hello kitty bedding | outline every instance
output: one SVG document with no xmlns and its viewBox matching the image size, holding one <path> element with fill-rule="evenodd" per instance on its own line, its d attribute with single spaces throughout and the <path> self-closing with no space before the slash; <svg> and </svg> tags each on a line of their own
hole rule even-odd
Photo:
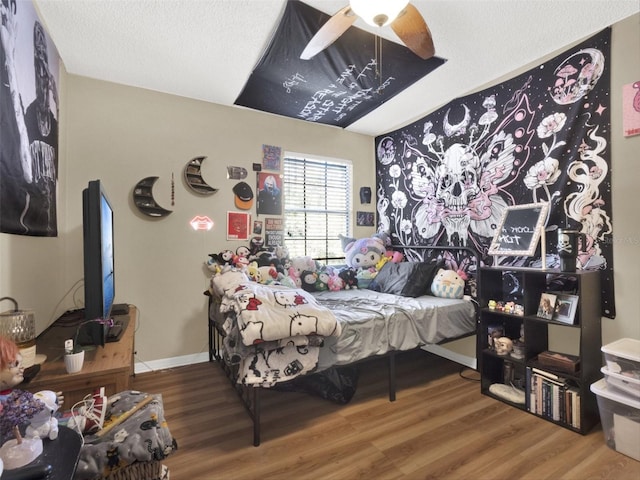
<svg viewBox="0 0 640 480">
<path fill-rule="evenodd" d="M 325 337 L 340 336 L 341 327 L 332 311 L 320 305 L 311 294 L 303 290 L 279 285 L 265 285 L 253 282 L 243 282 L 232 288 L 227 288 L 220 300 L 219 311 L 223 318 L 222 327 L 226 334 L 225 341 L 226 361 L 239 367 L 239 383 L 269 387 L 278 382 L 289 380 L 313 370 L 317 364 L 320 349 Z"/>
<path fill-rule="evenodd" d="M 214 278 L 214 289 L 221 296 L 212 305 L 211 317 L 225 333 L 223 355 L 226 363 L 238 367 L 237 382 L 246 385 L 269 387 L 310 372 L 318 372 L 333 366 L 350 364 L 363 359 L 393 351 L 403 351 L 473 333 L 476 326 L 474 305 L 468 300 L 442 298 L 426 295 L 410 297 L 364 289 L 316 292 L 312 293 L 286 286 L 253 282 L 231 273 Z"/>
</svg>

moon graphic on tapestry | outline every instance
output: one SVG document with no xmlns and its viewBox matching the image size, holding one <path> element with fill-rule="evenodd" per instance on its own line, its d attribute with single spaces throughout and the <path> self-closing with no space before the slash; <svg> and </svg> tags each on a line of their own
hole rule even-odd
<svg viewBox="0 0 640 480">
<path fill-rule="evenodd" d="M 153 197 L 153 186 L 160 177 L 146 177 L 138 182 L 134 188 L 133 193 L 133 199 L 136 206 L 143 214 L 154 217 L 163 217 L 169 215 L 173 211 L 162 208 Z"/>
<path fill-rule="evenodd" d="M 219 190 L 213 187 L 212 187 L 202 178 L 201 171 L 202 164 L 207 157 L 203 156 L 193 158 L 184 166 L 184 176 L 186 184 L 195 192 L 204 195 L 211 195 L 217 192 Z"/>
<path fill-rule="evenodd" d="M 605 58 L 600 50 L 592 48 L 587 48 L 579 51 L 569 57 L 557 67 L 554 72 L 556 79 L 554 86 L 550 89 L 551 95 L 555 102 L 561 105 L 565 105 L 577 102 L 587 94 L 599 80 L 604 70 Z"/>
<path fill-rule="evenodd" d="M 379 161 L 384 165 L 389 165 L 394 159 L 396 150 L 395 145 L 393 138 L 389 137 L 384 137 L 379 143 L 377 153 L 378 153 Z"/>
</svg>

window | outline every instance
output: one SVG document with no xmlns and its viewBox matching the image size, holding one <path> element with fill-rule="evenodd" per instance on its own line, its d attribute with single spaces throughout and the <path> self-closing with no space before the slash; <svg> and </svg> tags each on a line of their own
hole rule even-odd
<svg viewBox="0 0 640 480">
<path fill-rule="evenodd" d="M 350 163 L 317 159 L 285 157 L 283 187 L 284 191 L 285 243 L 291 257 L 308 255 L 318 259 L 343 258 L 344 254 L 338 234 L 350 236 L 351 228 L 350 221 L 352 182 L 352 167 Z"/>
</svg>

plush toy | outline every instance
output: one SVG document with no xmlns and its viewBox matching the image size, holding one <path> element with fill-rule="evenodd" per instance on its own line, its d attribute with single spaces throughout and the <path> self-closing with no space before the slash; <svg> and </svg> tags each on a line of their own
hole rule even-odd
<svg viewBox="0 0 640 480">
<path fill-rule="evenodd" d="M 465 281 L 455 270 L 448 270 L 440 268 L 435 276 L 431 286 L 431 291 L 434 296 L 445 298 L 454 298 L 459 299 L 463 298 L 464 294 Z"/>
<path fill-rule="evenodd" d="M 316 272 L 308 270 L 304 270 L 300 276 L 302 287 L 305 291 L 312 292 L 316 291 L 316 281 L 318 280 L 318 276 Z"/>
<path fill-rule="evenodd" d="M 298 288 L 293 278 L 289 276 L 282 276 L 279 280 L 278 282 L 280 285 L 292 288 Z"/>
<path fill-rule="evenodd" d="M 399 263 L 403 261 L 404 260 L 404 256 L 402 252 L 395 251 L 391 250 L 387 250 L 385 253 L 385 257 L 389 259 L 392 263 Z"/>
<path fill-rule="evenodd" d="M 247 265 L 246 269 L 246 273 L 250 280 L 260 283 L 261 279 L 259 270 L 257 262 L 251 262 Z"/>
<path fill-rule="evenodd" d="M 350 267 L 357 269 L 367 269 L 375 266 L 381 259 L 385 255 L 386 247 L 383 241 L 380 237 L 375 236 L 373 237 L 359 239 L 346 244 L 344 251 L 345 253 L 345 263 Z"/>
<path fill-rule="evenodd" d="M 262 237 L 256 236 L 256 237 L 251 238 L 249 247 L 250 255 L 255 255 L 262 250 L 264 244 L 264 240 Z"/>
<path fill-rule="evenodd" d="M 230 250 L 223 250 L 217 254 L 209 254 L 210 260 L 211 261 L 207 263 L 216 263 L 220 266 L 231 265 L 234 257 L 234 252 Z"/>
<path fill-rule="evenodd" d="M 357 289 L 358 287 L 357 274 L 354 268 L 345 268 L 339 272 L 339 276 L 344 283 L 344 289 Z"/>
<path fill-rule="evenodd" d="M 328 289 L 329 280 L 333 273 L 333 268 L 325 265 L 321 267 L 318 273 L 318 278 L 316 284 L 316 291 L 324 291 Z"/>
<path fill-rule="evenodd" d="M 26 429 L 27 436 L 32 437 L 38 437 L 42 439 L 47 438 L 54 441 L 58 436 L 58 421 L 54 414 L 59 409 L 59 397 L 54 391 L 44 390 L 34 394 L 34 399 L 40 400 L 43 404 L 43 408 L 29 420 L 30 422 Z"/>
<path fill-rule="evenodd" d="M 260 278 L 259 283 L 266 284 L 270 284 L 281 279 L 281 275 L 278 271 L 275 266 L 270 265 L 268 266 L 259 266 L 258 269 Z"/>
<path fill-rule="evenodd" d="M 290 278 L 294 285 L 294 288 L 301 288 L 302 286 L 301 273 L 303 272 L 298 272 L 292 265 L 289 269 L 288 274 L 288 278 Z"/>
<path fill-rule="evenodd" d="M 317 265 L 315 261 L 309 256 L 301 256 L 299 257 L 295 257 L 291 259 L 291 267 L 297 272 L 297 276 L 301 276 L 303 271 L 317 272 Z"/>
<path fill-rule="evenodd" d="M 335 272 L 329 277 L 328 282 L 328 287 L 330 291 L 337 291 L 341 290 L 345 288 L 345 285 L 343 279 L 339 276 L 337 272 Z"/>
<path fill-rule="evenodd" d="M 360 269 L 356 275 L 358 288 L 368 288 L 373 280 L 377 276 L 378 270 L 373 267 L 366 269 Z"/>
</svg>

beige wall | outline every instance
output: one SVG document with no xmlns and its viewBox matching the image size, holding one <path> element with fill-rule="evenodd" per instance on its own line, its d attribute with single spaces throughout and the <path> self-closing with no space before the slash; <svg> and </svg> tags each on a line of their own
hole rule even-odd
<svg viewBox="0 0 640 480">
<path fill-rule="evenodd" d="M 360 186 L 375 186 L 373 138 L 340 130 L 237 108 L 228 108 L 179 97 L 62 74 L 59 197 L 59 237 L 51 239 L 0 234 L 0 296 L 14 296 L 22 307 L 34 308 L 39 333 L 61 312 L 82 302 L 81 191 L 90 179 L 102 179 L 116 211 L 117 302 L 131 302 L 140 308 L 140 321 L 136 335 L 137 362 L 142 362 L 195 355 L 206 351 L 206 297 L 207 277 L 202 265 L 208 254 L 225 248 L 224 224 L 226 211 L 234 210 L 231 189 L 235 182 L 226 179 L 226 165 L 244 166 L 249 172 L 253 163 L 260 161 L 262 143 L 281 146 L 283 150 L 351 160 L 354 165 L 354 209 L 360 209 L 357 194 Z M 639 175 L 638 156 L 640 137 L 623 138 L 621 120 L 621 86 L 640 79 L 640 14 L 614 25 L 612 52 L 612 125 L 614 254 L 617 319 L 603 319 L 603 342 L 623 337 L 640 338 L 640 297 L 638 287 L 640 229 L 634 202 Z M 160 221 L 141 215 L 131 203 L 132 186 L 146 176 L 159 176 L 153 193 L 160 204 L 174 212 Z M 220 192 L 205 198 L 189 192 L 182 182 L 182 167 L 194 156 L 207 156 L 202 176 Z M 212 232 L 193 232 L 187 222 L 197 214 L 209 215 L 217 224 Z M 472 356 L 474 349 L 473 340 L 451 345 Z M 174 207 L 170 206 L 170 179 L 173 172 L 176 182 Z M 366 236 L 371 230 L 355 230 L 354 236 Z M 3 303 L 0 312 L 11 308 Z M 375 202 L 367 210 L 375 211 Z"/>
<path fill-rule="evenodd" d="M 223 107 L 170 95 L 98 81 L 67 74 L 63 81 L 60 153 L 60 236 L 56 239 L 38 239 L 0 234 L 0 252 L 2 256 L 1 291 L 36 309 L 38 332 L 46 327 L 53 318 L 83 299 L 82 285 L 78 284 L 75 295 L 68 294 L 54 313 L 55 305 L 82 276 L 82 229 L 81 192 L 89 180 L 101 178 L 115 210 L 116 301 L 136 304 L 140 310 L 140 322 L 136 335 L 137 361 L 144 362 L 205 352 L 207 344 L 206 304 L 207 272 L 202 268 L 207 255 L 229 247 L 225 234 L 226 211 L 234 210 L 232 188 L 236 181 L 226 179 L 226 166 L 244 166 L 249 172 L 249 184 L 256 183 L 251 164 L 261 162 L 262 144 L 279 145 L 286 151 L 350 160 L 354 168 L 354 198 L 362 185 L 374 187 L 373 138 L 336 128 L 316 125 L 238 108 Z M 138 181 L 147 176 L 159 176 L 153 192 L 159 204 L 174 212 L 162 220 L 141 215 L 132 203 L 132 189 Z M 210 197 L 191 193 L 182 181 L 183 166 L 195 156 L 206 156 L 202 176 L 219 191 Z M 195 215 L 207 215 L 217 223 L 211 232 L 193 231 L 188 223 Z M 171 206 L 170 183 L 172 173 L 175 178 L 175 206 Z M 359 228 L 353 235 L 369 235 L 373 230 Z M 235 241 L 232 248 L 249 243 Z M 354 200 L 354 208 L 362 209 L 358 200 Z M 365 209 L 374 211 L 375 203 Z"/>
</svg>

